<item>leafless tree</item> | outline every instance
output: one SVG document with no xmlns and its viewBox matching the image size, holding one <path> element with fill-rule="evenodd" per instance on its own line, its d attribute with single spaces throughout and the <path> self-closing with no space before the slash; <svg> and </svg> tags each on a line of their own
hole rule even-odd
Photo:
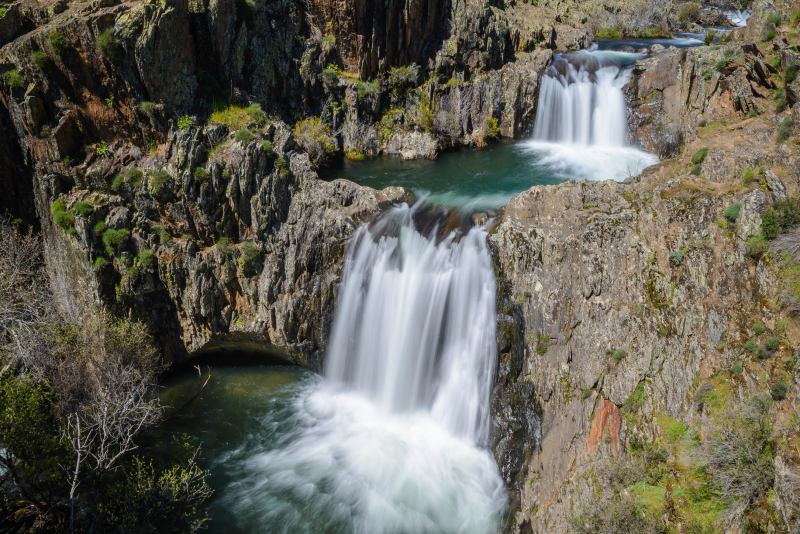
<svg viewBox="0 0 800 534">
<path fill-rule="evenodd" d="M 796 532 L 800 531 L 800 472 L 797 467 L 789 464 L 780 456 L 776 456 L 775 461 L 775 486 L 778 503 L 787 531 L 792 532 Z"/>
</svg>

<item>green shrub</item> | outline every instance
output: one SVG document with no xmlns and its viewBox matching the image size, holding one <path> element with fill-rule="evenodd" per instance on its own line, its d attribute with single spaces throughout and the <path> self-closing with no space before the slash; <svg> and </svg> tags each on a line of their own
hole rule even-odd
<svg viewBox="0 0 800 534">
<path fill-rule="evenodd" d="M 616 495 L 611 498 L 592 503 L 572 518 L 572 528 L 568 531 L 577 534 L 645 533 L 652 534 L 667 534 L 668 530 L 662 519 L 645 508 L 635 503 L 631 497 L 627 496 Z"/>
<path fill-rule="evenodd" d="M 323 82 L 327 85 L 334 85 L 338 84 L 341 74 L 341 68 L 334 64 L 329 64 L 322 70 L 322 78 Z"/>
<path fill-rule="evenodd" d="M 96 154 L 101 157 L 109 154 L 109 146 L 107 142 L 102 140 L 96 144 L 95 149 Z"/>
<path fill-rule="evenodd" d="M 762 322 L 758 321 L 754 323 L 753 324 L 751 328 L 752 332 L 756 335 L 760 335 L 766 332 L 766 328 L 764 324 Z"/>
<path fill-rule="evenodd" d="M 92 231 L 92 233 L 96 236 L 101 237 L 107 227 L 104 221 L 99 221 L 93 226 Z"/>
<path fill-rule="evenodd" d="M 177 125 L 180 130 L 186 130 L 190 128 L 195 125 L 195 117 L 188 115 L 182 115 L 178 120 Z"/>
<path fill-rule="evenodd" d="M 535 350 L 537 354 L 542 355 L 546 354 L 549 349 L 550 337 L 551 336 L 540 334 L 537 339 Z"/>
<path fill-rule="evenodd" d="M 99 270 L 101 269 L 109 263 L 107 259 L 106 258 L 102 256 L 98 256 L 93 263 L 94 268 L 95 270 Z"/>
<path fill-rule="evenodd" d="M 622 32 L 620 29 L 611 27 L 605 27 L 599 29 L 595 34 L 596 39 L 610 40 L 619 39 L 622 37 Z"/>
<path fill-rule="evenodd" d="M 102 241 L 105 246 L 107 254 L 112 257 L 117 253 L 122 246 L 126 243 L 130 236 L 130 231 L 126 229 L 119 229 L 107 228 L 102 236 Z"/>
<path fill-rule="evenodd" d="M 794 82 L 797 77 L 798 71 L 800 68 L 797 64 L 793 63 L 786 67 L 784 75 L 784 84 L 788 85 Z"/>
<path fill-rule="evenodd" d="M 782 16 L 778 13 L 771 13 L 766 19 L 767 23 L 777 27 L 781 25 L 782 21 Z"/>
<path fill-rule="evenodd" d="M 7 7 L 0 7 L 0 19 L 1 19 L 7 15 L 8 9 Z"/>
<path fill-rule="evenodd" d="M 710 45 L 713 41 L 716 35 L 716 31 L 712 30 L 706 30 L 704 38 L 704 41 L 705 45 Z"/>
<path fill-rule="evenodd" d="M 37 51 L 32 52 L 31 56 L 33 63 L 37 65 L 40 70 L 45 70 L 48 65 L 50 61 L 48 55 L 44 52 L 40 50 L 35 50 Z"/>
<path fill-rule="evenodd" d="M 120 44 L 115 36 L 112 28 L 108 28 L 99 34 L 97 40 L 97 47 L 102 57 L 110 60 L 118 57 L 120 50 Z"/>
<path fill-rule="evenodd" d="M 777 142 L 782 143 L 789 139 L 790 135 L 791 136 L 794 125 L 794 118 L 786 116 L 779 122 L 777 132 Z"/>
<path fill-rule="evenodd" d="M 244 145 L 248 144 L 255 139 L 255 135 L 251 131 L 247 129 L 241 129 L 236 131 L 234 135 L 234 139 L 238 142 Z"/>
<path fill-rule="evenodd" d="M 155 171 L 148 174 L 148 188 L 151 193 L 157 195 L 162 193 L 172 184 L 172 176 L 165 170 L 163 169 L 159 171 Z"/>
<path fill-rule="evenodd" d="M 730 206 L 726 209 L 724 213 L 724 217 L 731 223 L 735 223 L 738 218 L 741 209 L 741 205 L 739 203 L 735 203 Z"/>
<path fill-rule="evenodd" d="M 365 159 L 365 155 L 357 150 L 345 150 L 345 158 L 352 161 L 361 161 Z"/>
<path fill-rule="evenodd" d="M 695 22 L 699 19 L 700 13 L 700 5 L 696 2 L 690 2 L 683 5 L 678 13 L 678 17 L 681 22 Z"/>
<path fill-rule="evenodd" d="M 484 129 L 486 138 L 493 139 L 497 139 L 500 135 L 500 130 L 498 121 L 495 117 L 489 116 L 485 119 Z"/>
<path fill-rule="evenodd" d="M 684 256 L 683 252 L 679 251 L 672 251 L 669 256 L 669 260 L 670 264 L 674 267 L 678 267 L 682 264 L 684 260 Z"/>
<path fill-rule="evenodd" d="M 215 247 L 219 249 L 222 254 L 226 256 L 232 252 L 231 247 L 231 239 L 225 236 L 221 236 L 215 243 Z"/>
<path fill-rule="evenodd" d="M 141 184 L 144 176 L 142 172 L 135 168 L 130 167 L 114 176 L 111 185 L 112 191 L 119 192 L 124 185 L 130 185 L 133 187 L 138 188 Z"/>
<path fill-rule="evenodd" d="M 268 140 L 264 140 L 261 144 L 261 149 L 267 154 L 272 154 L 274 153 L 274 149 L 272 143 Z"/>
<path fill-rule="evenodd" d="M 770 389 L 770 394 L 773 400 L 778 401 L 784 400 L 787 396 L 788 388 L 785 382 L 780 381 L 773 384 Z"/>
<path fill-rule="evenodd" d="M 758 259 L 768 250 L 768 244 L 765 238 L 761 234 L 754 236 L 750 236 L 747 240 L 745 245 L 746 253 L 748 256 L 754 259 Z"/>
<path fill-rule="evenodd" d="M 10 89 L 19 89 L 25 85 L 25 80 L 21 74 L 19 68 L 13 68 L 3 73 L 3 81 L 6 86 Z"/>
<path fill-rule="evenodd" d="M 314 116 L 299 121 L 294 125 L 293 132 L 295 139 L 308 153 L 311 160 L 315 165 L 319 165 L 325 161 L 329 156 L 336 152 L 338 148 L 328 125 L 324 123 L 320 117 Z"/>
<path fill-rule="evenodd" d="M 260 105 L 256 103 L 247 106 L 231 105 L 217 108 L 212 114 L 209 120 L 213 123 L 225 124 L 231 130 L 239 130 L 255 124 L 255 125 L 262 126 L 267 122 L 267 118 Z"/>
<path fill-rule="evenodd" d="M 155 257 L 153 251 L 148 249 L 145 249 L 140 251 L 137 255 L 136 262 L 136 267 L 146 266 L 150 266 L 153 264 Z"/>
<path fill-rule="evenodd" d="M 767 42 L 772 41 L 776 37 L 776 33 L 774 29 L 766 29 L 763 34 L 762 36 L 762 40 L 763 42 Z"/>
<path fill-rule="evenodd" d="M 143 113 L 147 114 L 151 114 L 155 109 L 157 105 L 153 102 L 147 101 L 143 101 L 138 104 L 138 109 Z"/>
<path fill-rule="evenodd" d="M 703 163 L 708 153 L 709 149 L 705 147 L 699 149 L 692 155 L 691 162 L 695 165 L 699 165 Z"/>
<path fill-rule="evenodd" d="M 161 225 L 156 225 L 154 228 L 158 237 L 159 243 L 163 245 L 167 243 L 171 240 L 171 236 L 167 230 Z"/>
<path fill-rule="evenodd" d="M 698 165 L 693 165 L 692 170 L 691 168 L 690 172 L 692 175 L 697 176 L 701 175 L 702 171 L 702 169 L 701 165 L 697 164 Z"/>
<path fill-rule="evenodd" d="M 762 214 L 761 233 L 764 238 L 770 240 L 775 239 L 779 233 L 800 223 L 800 197 L 793 196 L 781 201 L 777 202 L 765 210 Z"/>
<path fill-rule="evenodd" d="M 70 212 L 74 215 L 87 219 L 94 213 L 94 206 L 88 203 L 79 201 L 74 203 L 70 209 Z"/>
<path fill-rule="evenodd" d="M 199 181 L 197 182 L 202 182 L 208 179 L 208 173 L 205 168 L 201 167 L 196 167 L 192 173 L 194 180 Z"/>
<path fill-rule="evenodd" d="M 764 347 L 769 351 L 773 353 L 777 351 L 780 345 L 780 339 L 774 336 L 771 336 L 766 339 L 764 343 Z"/>
<path fill-rule="evenodd" d="M 51 205 L 50 211 L 56 225 L 69 234 L 73 234 L 75 231 L 75 220 L 73 214 L 67 211 L 65 201 L 62 199 L 56 199 Z"/>
<path fill-rule="evenodd" d="M 68 47 L 68 43 L 64 35 L 56 30 L 52 30 L 48 35 L 48 42 L 51 50 L 56 56 L 62 57 L 66 51 Z"/>
<path fill-rule="evenodd" d="M 759 345 L 755 339 L 749 339 L 744 345 L 744 350 L 752 354 L 757 354 L 759 349 Z"/>
<path fill-rule="evenodd" d="M 800 25 L 800 8 L 796 8 L 798 9 L 793 10 L 790 16 L 790 22 L 791 26 L 795 27 L 799 25 Z"/>
<path fill-rule="evenodd" d="M 731 374 L 742 374 L 743 370 L 743 366 L 742 366 L 741 362 L 734 362 L 731 367 L 730 370 Z"/>
<path fill-rule="evenodd" d="M 246 276 L 253 276 L 259 273 L 263 265 L 263 252 L 253 243 L 248 241 L 242 243 L 240 251 L 241 253 L 238 262 Z"/>
<path fill-rule="evenodd" d="M 750 185 L 756 178 L 756 170 L 751 167 L 747 167 L 743 172 L 743 176 L 742 181 L 744 185 Z"/>
<path fill-rule="evenodd" d="M 606 354 L 616 361 L 618 363 L 622 361 L 626 356 L 626 352 L 619 349 L 614 348 L 606 350 Z"/>
</svg>

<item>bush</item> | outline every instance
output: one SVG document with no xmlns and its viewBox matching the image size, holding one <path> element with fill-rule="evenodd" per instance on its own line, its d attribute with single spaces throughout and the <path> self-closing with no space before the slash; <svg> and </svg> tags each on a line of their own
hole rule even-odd
<svg viewBox="0 0 800 534">
<path fill-rule="evenodd" d="M 753 339 L 749 339 L 744 345 L 744 350 L 752 354 L 754 354 L 758 353 L 759 347 L 757 341 Z"/>
<path fill-rule="evenodd" d="M 138 108 L 141 112 L 149 115 L 155 110 L 156 106 L 155 102 L 147 101 L 143 101 L 138 104 Z"/>
<path fill-rule="evenodd" d="M 800 223 L 800 197 L 793 197 L 777 202 L 768 208 L 762 213 L 761 232 L 765 239 L 772 240 L 776 238 L 779 233 Z"/>
<path fill-rule="evenodd" d="M 264 140 L 261 144 L 261 148 L 266 154 L 270 155 L 274 153 L 274 149 L 272 143 L 268 140 Z"/>
<path fill-rule="evenodd" d="M 234 139 L 238 142 L 244 145 L 248 144 L 255 139 L 255 135 L 251 131 L 247 129 L 242 129 L 237 131 L 236 131 L 234 135 Z"/>
<path fill-rule="evenodd" d="M 3 81 L 6 86 L 10 89 L 19 89 L 25 85 L 25 80 L 20 73 L 20 70 L 17 68 L 13 68 L 3 73 Z"/>
<path fill-rule="evenodd" d="M 337 65 L 333 64 L 329 64 L 322 70 L 322 79 L 324 84 L 331 86 L 338 85 L 341 74 L 341 68 Z"/>
<path fill-rule="evenodd" d="M 48 35 L 48 42 L 52 52 L 61 58 L 66 51 L 68 47 L 68 43 L 64 35 L 56 30 L 52 30 Z"/>
<path fill-rule="evenodd" d="M 486 139 L 497 139 L 500 135 L 500 130 L 498 121 L 495 117 L 489 116 L 485 119 L 484 129 Z"/>
<path fill-rule="evenodd" d="M 700 14 L 700 7 L 698 3 L 694 2 L 690 2 L 683 5 L 680 10 L 678 14 L 678 18 L 680 21 L 685 23 L 690 22 L 694 22 L 698 21 Z"/>
<path fill-rule="evenodd" d="M 93 263 L 93 266 L 95 270 L 99 270 L 109 264 L 108 260 L 104 257 L 102 256 L 98 256 Z"/>
<path fill-rule="evenodd" d="M 741 363 L 742 362 L 736 362 L 731 366 L 730 370 L 731 374 L 741 374 L 743 371 L 743 367 Z"/>
<path fill-rule="evenodd" d="M 626 352 L 619 349 L 610 349 L 606 351 L 607 356 L 611 356 L 614 361 L 618 363 L 622 361 L 626 356 Z"/>
<path fill-rule="evenodd" d="M 345 153 L 345 158 L 352 161 L 361 161 L 365 159 L 365 155 L 362 153 L 356 150 L 346 150 Z"/>
<path fill-rule="evenodd" d="M 691 162 L 695 165 L 699 165 L 703 163 L 708 153 L 709 149 L 704 147 L 699 149 L 692 155 Z"/>
<path fill-rule="evenodd" d="M 710 45 L 713 41 L 716 35 L 716 31 L 712 30 L 706 30 L 704 38 L 704 44 L 706 45 Z"/>
<path fill-rule="evenodd" d="M 263 254 L 260 248 L 251 242 L 249 241 L 242 243 L 240 250 L 241 254 L 238 261 L 241 268 L 246 276 L 253 276 L 259 273 L 263 265 Z"/>
<path fill-rule="evenodd" d="M 50 60 L 46 53 L 40 50 L 35 50 L 37 51 L 32 52 L 31 56 L 32 60 L 37 66 L 40 70 L 45 70 L 49 64 Z"/>
<path fill-rule="evenodd" d="M 308 153 L 313 164 L 317 166 L 324 164 L 331 155 L 336 152 L 338 148 L 336 142 L 331 133 L 328 125 L 323 122 L 321 118 L 316 116 L 307 118 L 297 122 L 294 126 L 293 133 L 296 140 Z"/>
<path fill-rule="evenodd" d="M 112 28 L 108 28 L 100 33 L 97 38 L 97 47 L 100 53 L 100 55 L 106 59 L 112 60 L 118 57 L 120 50 L 120 44 L 115 36 Z"/>
<path fill-rule="evenodd" d="M 761 234 L 749 237 L 746 242 L 745 246 L 746 254 L 753 259 L 758 259 L 768 250 L 768 244 L 764 237 Z"/>
<path fill-rule="evenodd" d="M 691 168 L 690 172 L 692 175 L 697 176 L 701 175 L 702 171 L 702 167 L 698 164 L 699 165 L 693 165 L 692 170 Z"/>
<path fill-rule="evenodd" d="M 62 199 L 56 199 L 51 205 L 51 214 L 56 225 L 69 234 L 73 234 L 75 231 L 75 220 L 73 214 L 67 211 L 65 201 Z"/>
<path fill-rule="evenodd" d="M 256 103 L 247 106 L 231 105 L 219 108 L 214 111 L 210 118 L 210 122 L 222 124 L 226 125 L 231 130 L 239 130 L 253 125 L 262 126 L 267 122 L 267 118 L 260 105 Z"/>
<path fill-rule="evenodd" d="M 70 209 L 70 212 L 74 215 L 87 219 L 94 213 L 94 208 L 92 205 L 85 202 L 79 202 L 74 203 Z"/>
<path fill-rule="evenodd" d="M 786 67 L 784 75 L 784 81 L 786 85 L 790 84 L 794 82 L 800 69 L 800 65 L 793 63 Z"/>
<path fill-rule="evenodd" d="M 620 29 L 611 27 L 605 27 L 599 29 L 594 36 L 596 39 L 609 40 L 620 39 L 622 36 L 622 32 Z"/>
<path fill-rule="evenodd" d="M 784 117 L 779 123 L 777 130 L 777 142 L 782 143 L 789 139 L 791 136 L 794 125 L 794 119 L 791 117 Z"/>
<path fill-rule="evenodd" d="M 735 223 L 738 218 L 741 209 L 741 205 L 739 203 L 735 203 L 727 208 L 724 213 L 724 217 L 731 223 Z"/>
<path fill-rule="evenodd" d="M 756 170 L 751 167 L 747 167 L 743 172 L 743 176 L 742 181 L 744 185 L 750 185 L 756 178 Z"/>
<path fill-rule="evenodd" d="M 0 7 L 0 19 L 1 19 L 7 15 L 8 9 L 7 7 Z"/>
<path fill-rule="evenodd" d="M 137 188 L 140 186 L 144 177 L 143 173 L 139 170 L 135 168 L 129 167 L 114 177 L 111 184 L 112 191 L 119 192 L 125 184 Z"/>
<path fill-rule="evenodd" d="M 144 267 L 150 266 L 153 264 L 155 257 L 153 251 L 148 249 L 145 249 L 140 251 L 137 255 L 136 262 L 136 267 L 146 266 Z"/>
<path fill-rule="evenodd" d="M 149 173 L 148 178 L 148 188 L 151 194 L 159 195 L 167 190 L 171 185 L 172 181 L 172 177 L 167 171 L 162 169 L 162 170 Z"/>
<path fill-rule="evenodd" d="M 201 167 L 196 167 L 193 172 L 192 175 L 195 181 L 202 182 L 208 180 L 208 173 L 205 168 Z"/>
<path fill-rule="evenodd" d="M 644 509 L 636 505 L 630 497 L 617 495 L 610 499 L 595 504 L 573 518 L 573 528 L 571 532 L 578 534 L 609 534 L 632 533 L 665 534 L 669 531 L 662 520 Z"/>
<path fill-rule="evenodd" d="M 781 25 L 782 21 L 782 16 L 778 13 L 771 13 L 771 14 L 767 16 L 766 21 L 767 23 L 777 27 Z"/>
<path fill-rule="evenodd" d="M 770 389 L 770 394 L 773 400 L 778 401 L 784 400 L 787 396 L 788 388 L 785 382 L 780 381 L 773 384 Z"/>
<path fill-rule="evenodd" d="M 195 125 L 195 117 L 188 115 L 182 115 L 178 120 L 177 125 L 180 130 L 186 130 L 190 128 Z"/>
<path fill-rule="evenodd" d="M 99 221 L 92 227 L 92 232 L 95 236 L 99 237 L 103 236 L 102 235 L 105 231 L 107 227 L 105 222 L 103 221 Z"/>
<path fill-rule="evenodd" d="M 769 351 L 773 353 L 777 351 L 780 345 L 780 339 L 774 336 L 771 336 L 766 339 L 764 343 L 764 347 Z"/>
<path fill-rule="evenodd" d="M 97 143 L 95 147 L 95 151 L 96 155 L 102 157 L 110 153 L 110 149 L 108 143 L 102 140 Z"/>
<path fill-rule="evenodd" d="M 109 256 L 113 257 L 127 241 L 130 236 L 130 231 L 126 229 L 119 229 L 107 228 L 102 236 L 102 241 L 106 248 L 106 251 Z"/>
<path fill-rule="evenodd" d="M 684 256 L 683 252 L 679 251 L 672 251 L 669 256 L 669 260 L 670 264 L 674 267 L 678 267 L 683 264 Z"/>
<path fill-rule="evenodd" d="M 751 328 L 752 332 L 756 335 L 760 335 L 766 332 L 766 328 L 764 324 L 762 322 L 758 321 L 754 323 L 753 324 Z"/>
</svg>

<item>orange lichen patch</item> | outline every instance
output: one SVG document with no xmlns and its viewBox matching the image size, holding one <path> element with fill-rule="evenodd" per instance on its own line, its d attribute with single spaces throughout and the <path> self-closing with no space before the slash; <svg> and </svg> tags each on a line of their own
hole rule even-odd
<svg viewBox="0 0 800 534">
<path fill-rule="evenodd" d="M 603 399 L 600 405 L 594 414 L 587 440 L 588 447 L 592 452 L 596 449 L 601 440 L 606 440 L 611 444 L 615 451 L 619 451 L 619 438 L 622 422 L 622 418 L 620 410 L 614 403 L 607 399 Z"/>
</svg>

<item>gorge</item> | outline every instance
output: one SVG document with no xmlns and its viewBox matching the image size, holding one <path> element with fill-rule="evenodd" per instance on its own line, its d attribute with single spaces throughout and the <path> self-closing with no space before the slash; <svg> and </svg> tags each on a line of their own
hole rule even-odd
<svg viewBox="0 0 800 534">
<path fill-rule="evenodd" d="M 0 208 L 9 212 L 8 227 L 33 227 L 42 237 L 49 287 L 61 321 L 90 325 L 99 311 L 143 325 L 168 369 L 160 397 L 165 416 L 141 439 L 141 452 L 168 463 L 185 452 L 170 443 L 185 436 L 215 493 L 194 510 L 211 531 L 362 532 L 793 532 L 800 520 L 797 426 L 798 364 L 796 197 L 800 188 L 797 14 L 790 2 L 486 2 L 325 2 L 59 2 L 19 0 L 0 11 L 0 133 L 10 141 L 0 151 Z M 78 484 L 78 524 L 99 530 L 118 519 L 92 507 L 88 477 Z M 17 331 L 2 323 L 1 377 L 32 373 L 10 348 Z M 278 352 L 285 366 L 240 366 L 232 355 L 247 350 Z M 758 454 L 742 464 L 721 459 L 720 436 Z M 72 495 L 50 515 L 17 516 L 1 508 L 0 529 L 17 517 L 60 518 L 76 505 Z M 90 402 L 79 398 L 63 405 L 65 435 Z M 2 490 L 23 503 L 20 492 L 6 480 Z M 11 447 L 0 438 L 0 461 Z"/>
</svg>

